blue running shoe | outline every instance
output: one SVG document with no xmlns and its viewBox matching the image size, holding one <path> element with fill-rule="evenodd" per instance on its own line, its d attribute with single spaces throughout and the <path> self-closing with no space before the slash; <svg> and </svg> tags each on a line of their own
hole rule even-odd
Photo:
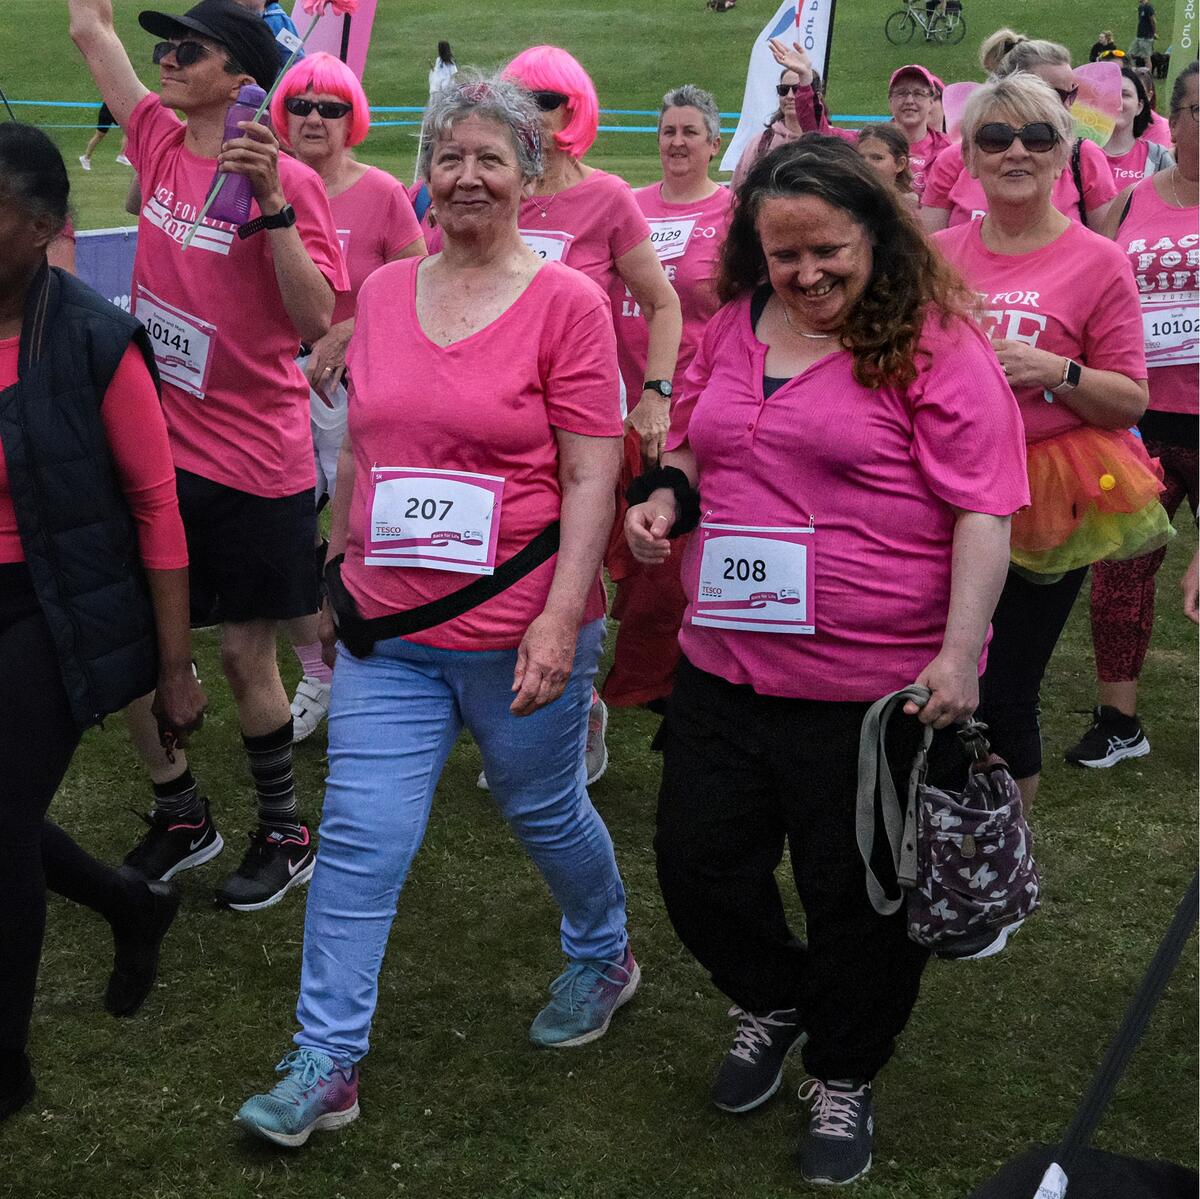
<svg viewBox="0 0 1200 1199">
<path fill-rule="evenodd" d="M 551 984 L 552 1001 L 535 1017 L 530 1029 L 530 1039 L 536 1046 L 558 1048 L 578 1046 L 596 1040 L 605 1034 L 616 1010 L 630 999 L 638 988 L 641 972 L 628 945 L 620 961 L 603 960 L 574 962 Z"/>
<path fill-rule="evenodd" d="M 309 1048 L 302 1048 L 287 1054 L 275 1069 L 285 1077 L 270 1092 L 253 1096 L 244 1103 L 234 1120 L 253 1133 L 282 1146 L 293 1148 L 303 1145 L 314 1131 L 339 1128 L 355 1120 L 360 1113 L 357 1099 L 358 1069 L 349 1062 L 339 1063 L 326 1055 Z"/>
</svg>

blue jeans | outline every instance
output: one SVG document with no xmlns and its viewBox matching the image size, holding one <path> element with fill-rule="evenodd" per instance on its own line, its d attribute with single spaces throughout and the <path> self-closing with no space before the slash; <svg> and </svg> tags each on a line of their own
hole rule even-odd
<svg viewBox="0 0 1200 1199">
<path fill-rule="evenodd" d="M 461 729 L 467 727 L 479 746 L 492 796 L 562 909 L 561 940 L 569 960 L 621 959 L 625 946 L 625 896 L 608 831 L 588 798 L 583 757 L 592 687 L 604 634 L 603 619 L 580 630 L 571 676 L 562 697 L 527 717 L 516 718 L 509 711 L 516 650 L 467 652 L 430 648 L 397 638 L 378 643 L 370 656 L 358 660 L 339 645 L 329 716 L 329 770 L 316 864 L 308 893 L 296 1043 L 341 1059 L 360 1060 L 368 1051 L 368 1034 L 377 999 L 378 975 L 398 898 L 425 831 L 436 783 Z"/>
</svg>

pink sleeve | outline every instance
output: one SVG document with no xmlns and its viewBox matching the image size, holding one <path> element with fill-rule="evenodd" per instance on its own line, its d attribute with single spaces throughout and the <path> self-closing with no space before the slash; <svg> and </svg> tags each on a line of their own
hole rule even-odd
<svg viewBox="0 0 1200 1199">
<path fill-rule="evenodd" d="M 187 544 L 177 502 L 175 472 L 159 397 L 149 371 L 136 344 L 128 346 L 107 389 L 101 407 L 101 416 L 122 488 L 137 527 L 141 559 L 146 569 L 171 570 L 188 566 Z"/>
<path fill-rule="evenodd" d="M 799 88 L 793 93 L 796 119 L 804 132 L 818 132 L 826 136 L 837 137 L 853 144 L 858 140 L 858 132 L 831 126 L 823 100 L 816 96 L 811 86 Z"/>
<path fill-rule="evenodd" d="M 163 107 L 158 94 L 150 93 L 141 100 L 133 111 L 124 132 L 126 139 L 125 152 L 143 184 L 143 195 L 147 195 L 148 185 L 152 184 L 152 166 L 160 154 L 165 143 L 177 135 L 182 124 L 172 111 Z"/>
<path fill-rule="evenodd" d="M 423 233 L 410 200 L 402 186 L 398 185 L 390 197 L 384 232 L 384 243 L 385 257 L 387 261 L 395 260 L 412 242 L 420 240 L 424 252 Z"/>
<path fill-rule="evenodd" d="M 685 373 L 678 392 L 673 400 L 671 410 L 671 426 L 665 448 L 667 452 L 679 449 L 687 443 L 690 420 L 700 395 L 708 384 L 719 341 L 731 318 L 729 313 L 739 307 L 735 304 L 722 309 L 707 323 L 698 349 Z"/>
<path fill-rule="evenodd" d="M 1081 359 L 1084 365 L 1097 369 L 1117 372 L 1135 380 L 1147 380 L 1143 324 L 1137 286 L 1126 256 L 1114 243 L 1106 242 L 1099 249 L 1106 257 L 1096 262 L 1094 306 L 1087 318 L 1082 335 Z"/>
<path fill-rule="evenodd" d="M 623 435 L 615 332 L 608 300 L 586 279 L 587 287 L 573 294 L 561 288 L 555 292 L 544 328 L 547 365 L 544 382 L 547 417 L 552 427 L 581 435 L 599 437 L 619 437 Z M 575 279 L 569 280 L 573 291 L 578 286 Z M 562 310 L 561 318 L 556 315 L 556 310 Z"/>
<path fill-rule="evenodd" d="M 1081 145 L 1080 172 L 1083 183 L 1083 197 L 1085 210 L 1091 211 L 1109 202 L 1118 193 L 1107 156 L 1099 146 L 1085 139 Z"/>
<path fill-rule="evenodd" d="M 975 324 L 957 318 L 944 330 L 935 318 L 929 318 L 923 331 L 918 359 L 919 378 L 909 387 L 913 426 L 913 457 L 931 490 L 942 500 L 959 509 L 1001 516 L 1010 515 L 1029 503 L 1024 430 L 1019 408 L 988 341 Z M 962 387 L 963 378 L 971 379 L 970 389 Z"/>
<path fill-rule="evenodd" d="M 611 223 L 610 246 L 614 261 L 651 237 L 651 229 L 632 192 L 628 185 L 621 181 L 621 186 L 614 190 L 612 206 L 608 218 Z"/>
<path fill-rule="evenodd" d="M 925 188 L 921 200 L 922 206 L 949 210 L 953 205 L 949 195 L 963 168 L 961 153 L 952 151 L 952 147 L 948 146 L 938 152 L 931 165 L 927 168 Z"/>
<path fill-rule="evenodd" d="M 296 229 L 309 256 L 336 293 L 350 291 L 350 283 L 330 209 L 326 192 L 319 176 L 307 168 L 280 155 L 280 165 L 287 161 L 295 168 L 281 173 L 285 196 L 297 214 Z"/>
</svg>

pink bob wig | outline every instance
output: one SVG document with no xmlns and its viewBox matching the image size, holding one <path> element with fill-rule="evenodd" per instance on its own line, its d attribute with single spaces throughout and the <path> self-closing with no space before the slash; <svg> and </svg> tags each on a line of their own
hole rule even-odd
<svg viewBox="0 0 1200 1199">
<path fill-rule="evenodd" d="M 568 51 L 549 45 L 541 45 L 527 49 L 515 57 L 503 70 L 502 74 L 532 91 L 553 91 L 567 95 L 569 119 L 563 130 L 554 135 L 559 149 L 576 159 L 581 159 L 594 142 L 598 131 L 599 113 L 598 97 L 592 80 L 579 62 Z"/>
<path fill-rule="evenodd" d="M 273 128 L 282 143 L 291 146 L 288 130 L 289 115 L 285 107 L 285 100 L 302 95 L 310 90 L 317 95 L 332 95 L 351 105 L 352 111 L 348 114 L 349 126 L 346 145 L 353 147 L 362 142 L 369 131 L 370 117 L 367 98 L 358 79 L 352 70 L 339 59 L 325 52 L 316 52 L 297 61 L 284 76 L 270 104 L 270 112 Z"/>
</svg>

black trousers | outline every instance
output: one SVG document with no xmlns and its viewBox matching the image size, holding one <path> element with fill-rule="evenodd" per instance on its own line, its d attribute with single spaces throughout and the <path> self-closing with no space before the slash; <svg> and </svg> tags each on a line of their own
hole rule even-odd
<svg viewBox="0 0 1200 1199">
<path fill-rule="evenodd" d="M 84 852 L 64 831 L 44 818 L 79 740 L 59 671 L 57 656 L 24 566 L 0 565 L 0 1094 L 15 1088 L 29 1069 L 25 1051 L 45 925 L 47 888 L 97 911 L 114 923 L 137 916 L 142 890 Z"/>
<path fill-rule="evenodd" d="M 1040 687 L 1047 667 L 1088 571 L 1086 567 L 1066 573 L 1058 582 L 1047 585 L 1032 583 L 1011 568 L 992 620 L 993 636 L 988 652 L 988 664 L 980 683 L 981 701 L 976 717 L 989 726 L 988 738 L 994 751 L 1007 761 L 1015 778 L 1023 779 L 1040 773 L 1042 762 L 1040 723 Z"/>
<path fill-rule="evenodd" d="M 854 830 L 859 731 L 868 704 L 823 702 L 766 697 L 699 670 L 684 658 L 670 699 L 661 742 L 664 760 L 655 845 L 659 880 L 669 916 L 683 943 L 710 973 L 715 985 L 745 1010 L 757 1012 L 799 1007 L 810 1038 L 803 1055 L 807 1071 L 820 1078 L 872 1078 L 887 1062 L 915 1004 L 927 953 L 906 936 L 903 911 L 885 919 L 871 908 Z M 807 924 L 807 945 L 797 939 L 788 926 L 775 875 L 786 845 Z M 896 718 L 889 730 L 888 756 L 898 780 L 906 782 L 921 733 L 916 719 Z M 875 869 L 881 880 L 895 879 L 878 825 Z"/>
</svg>

